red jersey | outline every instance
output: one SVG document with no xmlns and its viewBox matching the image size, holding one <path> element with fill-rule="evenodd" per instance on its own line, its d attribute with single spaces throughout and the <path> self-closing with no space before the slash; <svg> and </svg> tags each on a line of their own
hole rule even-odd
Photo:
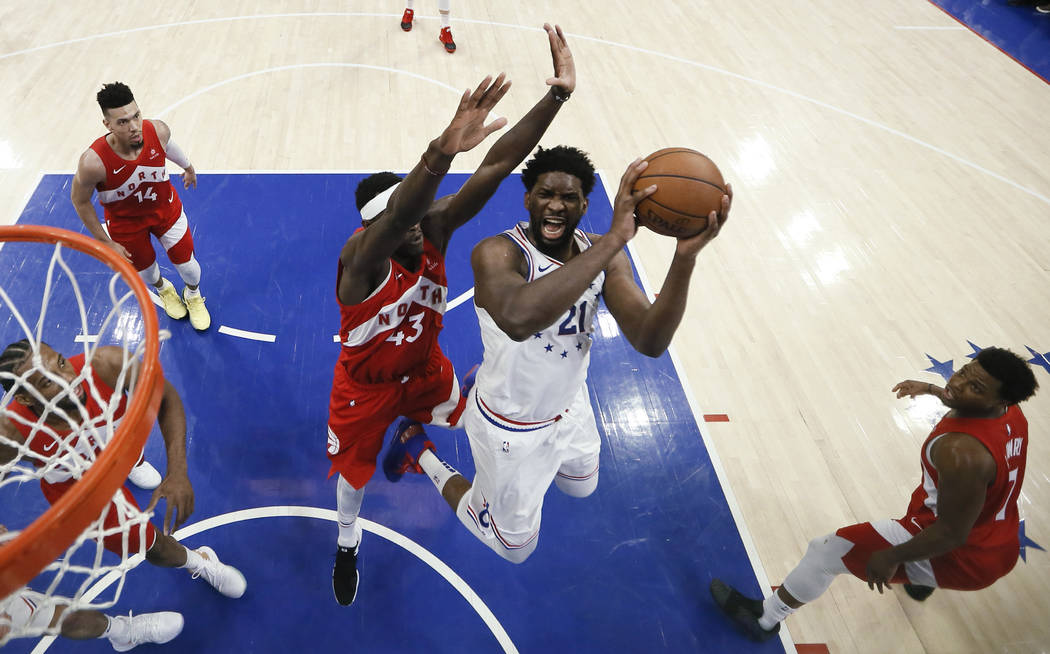
<svg viewBox="0 0 1050 654">
<path fill-rule="evenodd" d="M 447 282 L 444 259 L 439 250 L 426 238 L 418 271 L 410 271 L 390 258 L 390 269 L 385 280 L 367 299 L 353 306 L 339 302 L 341 316 L 340 335 L 342 346 L 338 363 L 350 378 L 359 383 L 373 384 L 401 381 L 410 376 L 422 375 L 433 351 L 438 349 L 437 337 L 441 329 L 446 304 Z M 336 288 L 344 271 L 339 261 Z"/>
<path fill-rule="evenodd" d="M 1003 416 L 996 418 L 942 418 L 924 443 L 921 454 L 923 483 L 914 491 L 907 515 L 900 521 L 910 531 L 913 525 L 923 529 L 936 520 L 938 475 L 929 458 L 930 444 L 944 433 L 964 433 L 978 439 L 994 457 L 996 464 L 995 480 L 987 487 L 985 502 L 964 546 L 984 549 L 1009 546 L 1019 548 L 1019 518 L 1017 499 L 1024 479 L 1028 439 L 1027 420 L 1017 405 L 1011 405 Z"/>
<path fill-rule="evenodd" d="M 138 158 L 131 161 L 121 158 L 111 147 L 104 136 L 97 139 L 90 147 L 101 159 L 106 170 L 106 180 L 96 186 L 99 200 L 103 207 L 107 222 L 115 218 L 130 219 L 155 218 L 163 222 L 177 219 L 182 211 L 182 202 L 170 181 L 166 166 L 166 153 L 150 120 L 142 120 L 143 146 Z"/>
<path fill-rule="evenodd" d="M 28 425 L 16 420 L 10 421 L 22 434 L 29 449 L 41 458 L 31 458 L 34 465 L 39 468 L 46 463 L 53 468 L 43 475 L 43 481 L 51 484 L 73 479 L 73 474 L 80 466 L 73 464 L 62 464 L 61 459 L 71 457 L 73 451 L 90 459 L 95 459 L 102 449 L 94 436 L 96 430 L 101 433 L 107 432 L 104 407 L 116 402 L 112 423 L 114 432 L 126 410 L 127 398 L 122 392 L 117 400 L 113 398 L 114 391 L 93 369 L 91 375 L 98 397 L 96 398 L 87 379 L 82 380 L 79 387 L 84 391 L 84 407 L 89 418 L 87 426 L 81 429 L 77 437 L 72 442 L 63 442 L 72 430 L 63 430 L 49 426 L 32 433 L 40 418 L 27 407 L 17 402 L 11 402 L 5 410 L 29 421 Z M 85 354 L 80 354 L 68 358 L 68 362 L 79 376 L 84 366 Z M 74 419 L 79 418 L 79 411 L 69 414 Z M 52 432 L 61 439 L 57 441 Z M 56 453 L 59 461 L 56 466 Z"/>
</svg>

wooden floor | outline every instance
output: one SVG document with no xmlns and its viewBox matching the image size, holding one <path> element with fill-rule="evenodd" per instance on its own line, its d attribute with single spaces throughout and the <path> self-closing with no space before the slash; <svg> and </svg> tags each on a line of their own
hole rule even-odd
<svg viewBox="0 0 1050 654">
<path fill-rule="evenodd" d="M 961 366 L 975 344 L 1050 352 L 1050 130 L 1046 122 L 1050 87 L 967 30 L 899 27 L 957 28 L 957 23 L 924 0 L 882 0 L 872 3 L 808 0 L 785 3 L 668 0 L 581 2 L 453 2 L 453 28 L 460 50 L 448 57 L 437 41 L 436 2 L 417 0 L 417 29 L 406 35 L 395 26 L 402 7 L 394 0 L 237 1 L 121 4 L 6 0 L 0 14 L 0 223 L 14 222 L 42 172 L 71 172 L 81 151 L 103 131 L 94 95 L 101 83 L 120 79 L 131 86 L 145 115 L 164 119 L 199 170 L 405 170 L 447 122 L 459 91 L 491 72 L 507 71 L 515 85 L 499 108 L 513 123 L 533 104 L 550 72 L 543 21 L 559 22 L 569 34 L 579 71 L 578 89 L 542 142 L 582 146 L 613 180 L 634 157 L 668 146 L 691 146 L 712 155 L 737 191 L 732 221 L 716 244 L 701 255 L 686 318 L 674 344 L 700 411 L 730 416 L 703 428 L 722 465 L 765 575 L 775 584 L 795 565 L 810 539 L 859 520 L 900 516 L 919 477 L 918 446 L 938 414 L 930 402 L 895 400 L 889 389 L 905 377 L 938 382 L 926 355 Z M 882 597 L 849 578 L 787 622 L 795 643 L 825 642 L 835 654 L 903 652 L 1038 652 L 1050 647 L 1050 555 L 1030 548 L 1026 564 L 981 593 L 939 593 L 920 606 L 899 592 Z M 1024 406 L 1032 435 L 1021 509 L 1030 538 L 1050 548 L 1050 374 L 1035 370 L 1044 392 Z M 634 241 L 646 275 L 658 286 L 673 250 L 673 241 L 645 233 Z M 456 159 L 456 170 L 473 169 L 485 147 Z"/>
</svg>

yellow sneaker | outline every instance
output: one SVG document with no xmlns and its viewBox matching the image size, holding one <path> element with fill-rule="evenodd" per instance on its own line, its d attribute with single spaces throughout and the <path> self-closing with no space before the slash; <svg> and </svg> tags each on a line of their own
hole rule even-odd
<svg viewBox="0 0 1050 654">
<path fill-rule="evenodd" d="M 185 291 L 189 289 L 184 289 L 183 298 L 189 313 L 189 319 L 192 327 L 199 331 L 203 331 L 209 328 L 211 321 L 210 315 L 205 306 L 205 299 L 199 294 L 194 297 L 187 297 Z"/>
<path fill-rule="evenodd" d="M 170 318 L 177 320 L 184 318 L 187 314 L 187 308 L 178 294 L 173 284 L 164 278 L 164 286 L 157 291 L 163 305 L 165 311 Z"/>
</svg>

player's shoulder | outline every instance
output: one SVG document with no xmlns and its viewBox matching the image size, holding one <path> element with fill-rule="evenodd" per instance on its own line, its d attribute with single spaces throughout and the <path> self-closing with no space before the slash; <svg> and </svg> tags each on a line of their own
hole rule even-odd
<svg viewBox="0 0 1050 654">
<path fill-rule="evenodd" d="M 152 125 L 158 138 L 162 143 L 166 144 L 170 137 L 171 131 L 169 126 L 163 121 L 159 119 L 154 118 L 152 119 L 144 119 L 143 122 Z"/>
<path fill-rule="evenodd" d="M 970 471 L 994 471 L 996 465 L 995 456 L 984 442 L 976 436 L 963 432 L 947 432 L 940 437 L 934 445 L 930 453 L 931 461 L 940 472 L 945 468 Z"/>
<path fill-rule="evenodd" d="M 93 148 L 88 146 L 81 154 L 78 161 L 78 172 L 91 173 L 100 173 L 104 178 L 105 172 L 105 167 L 101 155 Z"/>
</svg>

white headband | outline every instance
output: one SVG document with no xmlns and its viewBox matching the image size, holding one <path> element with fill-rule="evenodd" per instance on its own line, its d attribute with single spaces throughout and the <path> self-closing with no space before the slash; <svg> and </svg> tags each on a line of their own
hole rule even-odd
<svg viewBox="0 0 1050 654">
<path fill-rule="evenodd" d="M 360 211 L 363 222 L 371 221 L 387 208 L 387 204 L 391 196 L 400 183 L 394 185 L 378 194 L 365 204 Z"/>
</svg>

